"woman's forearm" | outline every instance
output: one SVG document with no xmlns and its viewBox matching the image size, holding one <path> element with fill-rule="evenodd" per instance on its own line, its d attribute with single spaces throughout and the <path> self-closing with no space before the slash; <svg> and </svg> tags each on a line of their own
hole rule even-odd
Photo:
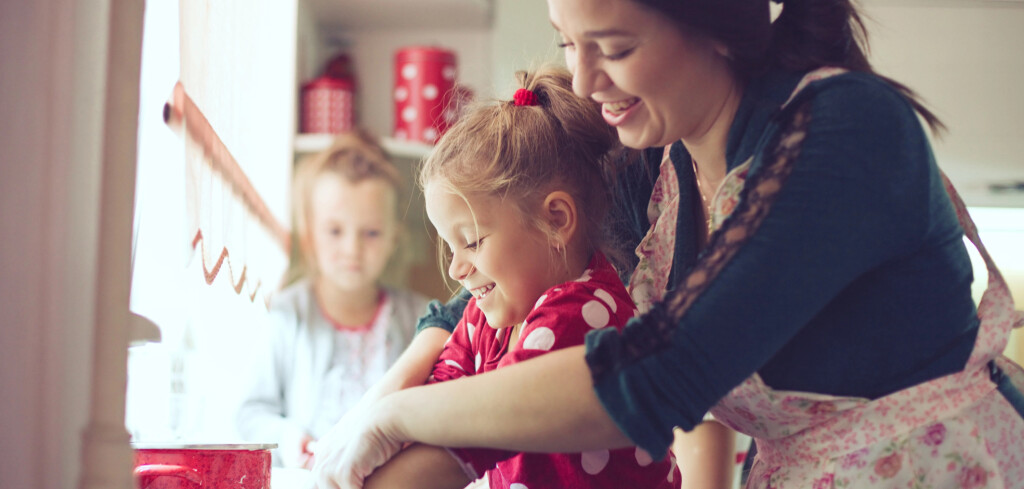
<svg viewBox="0 0 1024 489">
<path fill-rule="evenodd" d="M 441 383 L 407 389 L 389 396 L 380 403 L 381 415 L 397 438 L 440 446 L 480 447 L 523 451 L 552 452 L 572 452 L 629 446 L 630 442 L 607 414 L 593 391 L 590 372 L 584 360 L 584 346 L 579 346 L 553 352 L 534 359 L 483 374 Z"/>
</svg>

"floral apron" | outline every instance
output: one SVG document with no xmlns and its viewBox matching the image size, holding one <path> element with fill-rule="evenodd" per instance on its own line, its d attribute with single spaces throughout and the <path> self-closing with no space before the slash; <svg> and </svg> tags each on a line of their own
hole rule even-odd
<svg viewBox="0 0 1024 489">
<path fill-rule="evenodd" d="M 978 307 L 980 325 L 975 345 L 964 370 L 872 400 L 792 391 L 777 391 L 766 385 L 756 372 L 710 410 L 718 421 L 756 438 L 758 451 L 747 480 L 747 489 L 860 487 L 913 488 L 1024 488 L 1024 369 L 1002 356 L 1011 328 L 1024 325 L 1024 314 L 1015 310 L 1007 285 L 979 238 L 975 226 L 955 189 L 943 174 L 943 181 L 967 237 L 976 246 L 988 269 L 988 285 Z M 751 161 L 731 170 L 712 200 L 712 228 L 716 230 L 735 207 Z M 642 277 L 667 271 L 655 250 L 672 249 L 671 244 L 648 245 L 636 273 Z M 844 72 L 828 67 L 808 74 L 795 90 L 790 100 L 809 82 Z"/>
</svg>

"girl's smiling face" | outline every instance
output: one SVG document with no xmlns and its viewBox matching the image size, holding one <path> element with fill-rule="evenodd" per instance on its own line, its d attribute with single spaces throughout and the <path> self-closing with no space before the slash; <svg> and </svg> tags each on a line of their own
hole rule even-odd
<svg viewBox="0 0 1024 489">
<path fill-rule="evenodd" d="M 546 290 L 562 281 L 556 261 L 557 255 L 547 235 L 535 227 L 526 223 L 517 207 L 494 196 L 475 194 L 464 196 L 455 193 L 442 183 L 432 180 L 425 185 L 424 192 L 427 215 L 452 254 L 448 272 L 451 277 L 472 293 L 491 327 L 499 329 L 512 326 L 524 320 L 539 298 Z"/>
<path fill-rule="evenodd" d="M 725 58 L 725 48 L 719 44 L 686 32 L 664 16 L 631 0 L 548 0 L 550 20 L 561 36 L 567 65 L 573 73 L 573 87 L 578 96 L 591 98 L 602 104 L 602 112 L 607 123 L 616 128 L 622 143 L 635 149 L 667 145 L 680 139 L 699 138 L 719 114 L 722 102 L 737 83 Z"/>
</svg>

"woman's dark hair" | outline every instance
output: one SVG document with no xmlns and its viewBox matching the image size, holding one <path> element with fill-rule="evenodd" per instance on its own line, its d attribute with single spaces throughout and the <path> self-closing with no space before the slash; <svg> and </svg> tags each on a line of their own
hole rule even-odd
<svg viewBox="0 0 1024 489">
<path fill-rule="evenodd" d="M 639 4 L 664 14 L 687 32 L 693 32 L 721 42 L 727 47 L 734 71 L 743 79 L 749 79 L 773 68 L 781 68 L 793 71 L 806 71 L 825 66 L 837 66 L 853 71 L 873 73 L 882 78 L 907 97 L 915 109 L 926 121 L 934 132 L 941 132 L 945 127 L 911 89 L 893 80 L 875 73 L 867 58 L 868 46 L 866 30 L 856 7 L 851 0 L 770 0 L 782 6 L 782 11 L 773 24 L 770 19 L 769 0 L 632 0 Z"/>
</svg>

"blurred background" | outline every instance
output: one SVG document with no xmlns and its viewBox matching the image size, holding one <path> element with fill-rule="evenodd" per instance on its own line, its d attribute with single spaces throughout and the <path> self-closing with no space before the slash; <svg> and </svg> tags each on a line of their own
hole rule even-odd
<svg viewBox="0 0 1024 489">
<path fill-rule="evenodd" d="M 248 342 L 264 324 L 267 296 L 295 274 L 288 192 L 292 166 L 303 157 L 326 147 L 344 124 L 359 125 L 377 134 L 410 183 L 404 214 L 409 233 L 386 280 L 440 299 L 451 293 L 436 264 L 432 240 L 411 175 L 416 163 L 429 153 L 433 136 L 458 115 L 458 101 L 508 96 L 514 71 L 561 59 L 543 0 L 263 0 L 204 2 L 196 0 L 41 0 L 0 3 L 0 155 L 0 388 L 5 394 L 0 402 L 0 470 L 6 487 L 130 487 L 128 433 L 137 440 L 235 441 L 233 417 L 241 390 L 237 368 L 245 361 Z M 1019 305 L 1024 302 L 1024 125 L 1024 96 L 1017 86 L 1024 75 L 1024 0 L 863 0 L 875 68 L 915 89 L 949 127 L 949 134 L 934 143 L 937 159 L 964 196 Z M 415 99 L 433 79 L 445 82 L 434 97 Z M 1024 343 L 1018 332 L 1007 353 L 1024 361 Z M 977 285 L 984 284 L 985 273 L 975 255 Z M 441 119 L 422 117 L 430 111 L 452 111 Z"/>
</svg>

